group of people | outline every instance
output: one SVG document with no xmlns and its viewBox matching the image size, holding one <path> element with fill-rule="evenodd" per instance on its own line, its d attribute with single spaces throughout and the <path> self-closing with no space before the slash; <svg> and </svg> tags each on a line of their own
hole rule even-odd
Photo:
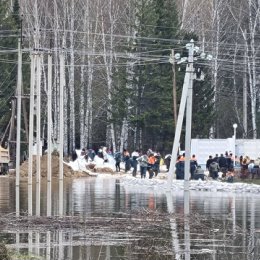
<svg viewBox="0 0 260 260">
<path fill-rule="evenodd" d="M 132 176 L 136 177 L 138 164 L 139 164 L 141 178 L 146 178 L 147 172 L 150 179 L 159 174 L 161 165 L 163 160 L 159 152 L 155 152 L 150 149 L 145 153 L 143 155 L 139 150 L 135 150 L 131 153 L 125 148 L 122 153 L 118 152 L 112 154 L 108 152 L 106 147 L 100 147 L 97 151 L 82 148 L 80 156 L 88 161 L 88 160 L 93 161 L 95 156 L 102 158 L 104 162 L 108 162 L 110 156 L 115 159 L 115 165 L 117 173 L 121 171 L 120 163 L 123 162 L 125 165 L 125 172 L 129 172 L 132 168 Z M 214 158 L 210 155 L 206 163 L 206 168 L 209 172 L 209 176 L 213 179 L 219 179 L 219 172 L 223 172 L 221 178 L 226 177 L 228 181 L 233 181 L 234 171 L 234 163 L 235 161 L 232 154 L 227 152 L 225 154 L 216 154 Z M 241 173 L 241 177 L 246 176 L 250 173 L 252 173 L 252 178 L 256 174 L 260 175 L 260 160 L 251 160 L 247 157 L 240 157 Z M 196 180 L 200 179 L 204 180 L 205 176 L 204 171 L 198 163 L 195 154 L 190 159 L 190 167 L 189 171 L 191 180 Z M 176 179 L 183 180 L 185 173 L 185 153 L 178 156 L 175 166 L 176 170 Z M 164 162 L 169 172 L 169 168 L 171 159 L 171 155 L 165 155 Z M 74 161 L 77 157 L 76 153 L 72 154 L 72 155 Z"/>
<path fill-rule="evenodd" d="M 116 162 L 115 167 L 116 165 L 116 171 L 120 173 L 120 163 L 123 162 L 125 163 L 125 172 L 126 172 L 130 171 L 133 167 L 132 176 L 136 177 L 137 173 L 137 167 L 139 163 L 140 169 L 141 178 L 146 178 L 146 173 L 148 172 L 150 180 L 152 177 L 157 176 L 160 171 L 160 166 L 161 156 L 159 152 L 154 152 L 150 149 L 145 153 L 143 154 L 138 151 L 140 150 L 135 150 L 130 154 L 128 150 L 124 148 L 123 153 L 118 152 L 114 154 L 114 158 Z"/>
<path fill-rule="evenodd" d="M 217 153 L 215 157 L 213 158 L 210 154 L 209 158 L 206 163 L 206 168 L 209 172 L 209 177 L 210 177 L 215 180 L 219 178 L 220 177 L 224 180 L 226 180 L 229 182 L 233 182 L 234 174 L 234 161 L 233 157 L 231 153 L 226 152 L 224 157 L 224 154 L 220 154 L 220 156 L 219 157 Z M 193 154 L 189 161 L 190 169 L 189 168 L 190 175 L 191 176 L 189 176 L 191 180 L 197 180 L 199 179 L 204 180 L 205 178 L 205 172 L 197 162 L 196 156 L 194 155 Z M 184 154 L 178 156 L 177 161 L 175 165 L 176 171 L 176 179 L 182 180 L 184 179 L 185 163 L 186 158 L 185 157 L 185 153 L 182 153 Z M 219 172 L 222 172 L 222 176 L 220 176 L 219 177 Z"/>
<path fill-rule="evenodd" d="M 204 170 L 202 169 L 200 165 L 198 165 L 197 160 L 195 155 L 192 155 L 192 156 L 190 160 L 190 179 L 192 180 L 196 180 L 200 179 L 204 180 Z M 178 180 L 182 180 L 184 179 L 185 171 L 185 162 L 186 158 L 185 157 L 185 153 L 182 153 L 184 154 L 178 156 L 177 159 L 177 161 L 175 165 L 176 171 L 176 179 Z"/>
<path fill-rule="evenodd" d="M 209 172 L 209 176 L 213 178 L 214 179 L 218 179 L 219 177 L 219 172 L 223 173 L 222 174 L 221 178 L 226 178 L 228 182 L 233 182 L 234 174 L 234 168 L 236 160 L 235 159 L 233 156 L 233 154 L 231 153 L 226 152 L 224 156 L 224 154 L 220 154 L 220 157 L 217 153 L 214 158 L 210 155 L 206 163 L 206 168 Z"/>
<path fill-rule="evenodd" d="M 247 156 L 240 158 L 241 172 L 240 176 L 241 178 L 245 178 L 249 177 L 250 174 L 253 180 L 255 178 L 255 176 L 260 177 L 260 158 L 254 159 L 256 160 L 251 159 Z"/>
</svg>

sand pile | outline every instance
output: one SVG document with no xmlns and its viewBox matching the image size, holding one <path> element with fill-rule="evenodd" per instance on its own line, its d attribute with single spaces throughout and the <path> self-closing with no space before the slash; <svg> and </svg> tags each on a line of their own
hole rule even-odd
<svg viewBox="0 0 260 260">
<path fill-rule="evenodd" d="M 86 172 L 73 171 L 71 167 L 64 163 L 63 166 L 64 177 L 81 177 L 88 176 L 88 173 Z M 52 176 L 54 177 L 58 177 L 59 175 L 59 156 L 57 155 L 52 155 Z M 47 177 L 47 155 L 43 155 L 41 158 L 41 176 L 43 177 Z M 27 177 L 28 173 L 28 160 L 21 165 L 20 170 L 20 176 L 23 177 Z M 33 176 L 37 175 L 36 174 L 36 156 L 33 156 Z"/>
</svg>

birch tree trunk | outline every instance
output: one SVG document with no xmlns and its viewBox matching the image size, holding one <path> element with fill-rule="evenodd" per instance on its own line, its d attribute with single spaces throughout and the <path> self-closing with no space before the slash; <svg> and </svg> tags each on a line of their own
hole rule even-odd
<svg viewBox="0 0 260 260">
<path fill-rule="evenodd" d="M 58 99 L 59 91 L 60 80 L 59 71 L 59 54 L 58 50 L 60 46 L 59 43 L 59 28 L 60 30 L 59 22 L 59 18 L 57 0 L 54 0 L 54 14 L 53 14 L 56 18 L 53 25 L 54 43 L 54 70 L 53 99 L 52 101 L 53 105 L 53 119 L 54 117 L 53 124 L 53 137 L 54 139 L 53 141 L 55 144 L 58 139 L 59 141 L 59 120 L 58 116 L 59 112 L 59 103 Z"/>
<path fill-rule="evenodd" d="M 250 74 L 251 81 L 250 79 L 251 104 L 252 122 L 253 138 L 256 139 L 257 137 L 256 116 L 256 55 L 255 36 L 255 32 L 258 20 L 259 11 L 259 7 L 256 11 L 255 9 L 256 15 L 255 19 L 253 22 L 252 11 L 253 7 L 252 4 L 252 0 L 248 0 L 249 12 L 249 27 L 250 39 L 251 61 L 252 67 L 251 67 L 250 63 L 250 59 L 248 62 L 249 70 L 250 68 L 252 69 L 248 71 L 253 74 L 251 76 Z"/>
<path fill-rule="evenodd" d="M 75 148 L 75 92 L 74 94 L 75 83 L 74 62 L 75 64 L 74 47 L 74 26 L 75 12 L 74 1 L 71 1 L 70 10 L 69 9 L 70 17 L 70 57 L 69 78 L 69 95 L 70 99 L 69 116 L 70 116 L 69 123 L 69 152 L 71 153 Z"/>
<path fill-rule="evenodd" d="M 188 6 L 188 0 L 183 0 L 182 3 L 183 1 L 182 9 L 181 24 L 180 28 L 181 30 L 183 29 L 186 17 L 187 10 Z"/>
<path fill-rule="evenodd" d="M 86 35 L 84 32 L 82 41 L 83 45 L 83 55 L 81 56 L 81 60 L 82 66 L 81 64 L 80 85 L 80 103 L 79 107 L 80 109 L 79 113 L 80 119 L 79 118 L 80 126 L 80 146 L 81 148 L 85 148 L 86 146 L 86 138 L 88 134 L 86 131 L 87 128 L 85 122 L 86 109 L 85 108 L 85 96 L 86 98 L 85 91 L 85 83 L 86 85 L 85 78 L 85 71 L 86 73 L 85 64 L 85 60 L 86 54 L 85 56 L 86 48 L 86 41 L 87 33 Z M 83 30 L 85 33 L 87 26 L 87 20 L 89 15 L 88 12 L 85 12 L 84 16 L 83 25 Z M 88 0 L 87 4 L 89 2 Z"/>
<path fill-rule="evenodd" d="M 68 90 L 69 92 L 66 82 L 66 74 L 64 71 L 64 77 L 62 77 L 64 82 L 63 81 L 64 90 L 63 97 L 64 99 L 63 118 L 60 118 L 60 120 L 64 120 L 63 139 L 64 141 L 63 146 L 64 156 L 68 156 L 69 152 L 68 137 L 68 106 L 69 102 L 68 97 Z M 66 21 L 68 17 L 67 15 L 69 12 L 69 8 L 67 3 L 66 0 L 63 4 L 63 24 L 62 43 L 62 50 L 60 51 L 66 50 L 66 42 L 67 36 Z M 64 64 L 65 66 L 67 65 L 65 64 Z"/>
<path fill-rule="evenodd" d="M 109 19 L 110 25 L 109 29 L 110 29 L 109 37 L 110 43 L 109 47 L 107 47 L 105 33 L 104 22 L 104 18 L 102 14 L 102 21 L 103 49 L 104 52 L 103 57 L 105 66 L 107 83 L 107 97 L 108 101 L 107 110 L 107 119 L 108 123 L 107 126 L 107 130 L 106 143 L 109 149 L 112 146 L 113 151 L 116 151 L 115 135 L 114 124 L 111 122 L 112 116 L 111 112 L 112 108 L 111 104 L 112 98 L 111 99 L 112 83 L 112 77 L 113 55 L 113 47 L 114 21 L 112 15 L 112 0 L 109 0 Z"/>
<path fill-rule="evenodd" d="M 219 52 L 220 34 L 220 18 L 218 6 L 217 2 L 214 6 L 214 11 L 213 9 L 215 20 L 215 22 L 216 26 L 212 28 L 214 28 L 216 33 L 215 37 L 215 43 L 214 42 L 213 46 L 215 45 L 214 56 L 213 75 L 213 83 L 215 95 L 214 96 L 215 109 L 217 112 L 218 102 L 218 92 L 219 90 L 217 86 L 218 72 L 218 58 Z M 218 138 L 219 136 L 218 121 L 214 127 L 214 135 Z"/>
</svg>

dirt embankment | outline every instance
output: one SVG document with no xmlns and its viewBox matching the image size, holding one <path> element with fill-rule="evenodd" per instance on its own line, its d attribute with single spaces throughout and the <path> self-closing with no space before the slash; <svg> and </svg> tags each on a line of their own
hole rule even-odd
<svg viewBox="0 0 260 260">
<path fill-rule="evenodd" d="M 83 177 L 88 176 L 88 173 L 86 172 L 81 172 L 73 171 L 68 165 L 64 164 L 63 163 L 63 167 L 64 177 Z M 52 155 L 52 177 L 58 177 L 59 175 L 59 156 L 57 155 Z M 47 155 L 43 155 L 41 158 L 41 176 L 43 177 L 47 177 Z M 28 160 L 21 165 L 20 170 L 20 176 L 23 177 L 27 177 L 28 175 Z M 34 177 L 36 174 L 36 156 L 33 156 L 33 169 L 32 173 Z"/>
</svg>

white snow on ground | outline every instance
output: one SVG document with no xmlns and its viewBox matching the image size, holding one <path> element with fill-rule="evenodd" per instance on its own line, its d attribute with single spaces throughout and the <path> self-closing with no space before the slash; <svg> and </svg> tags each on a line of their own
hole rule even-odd
<svg viewBox="0 0 260 260">
<path fill-rule="evenodd" d="M 203 181 L 201 180 L 196 181 L 192 179 L 189 183 L 189 190 L 207 191 L 216 192 L 221 191 L 219 192 L 224 192 L 245 193 L 243 192 L 252 193 L 260 193 L 260 185 L 241 183 L 230 183 L 212 180 Z M 139 188 L 142 192 L 154 190 L 157 190 L 161 192 L 164 191 L 166 192 L 168 189 L 168 185 L 167 180 L 153 179 L 144 179 L 136 178 L 129 176 L 127 176 L 120 179 L 120 185 L 131 188 L 132 186 L 136 189 Z M 173 180 L 171 187 L 172 191 L 184 190 L 184 180 Z"/>
</svg>

